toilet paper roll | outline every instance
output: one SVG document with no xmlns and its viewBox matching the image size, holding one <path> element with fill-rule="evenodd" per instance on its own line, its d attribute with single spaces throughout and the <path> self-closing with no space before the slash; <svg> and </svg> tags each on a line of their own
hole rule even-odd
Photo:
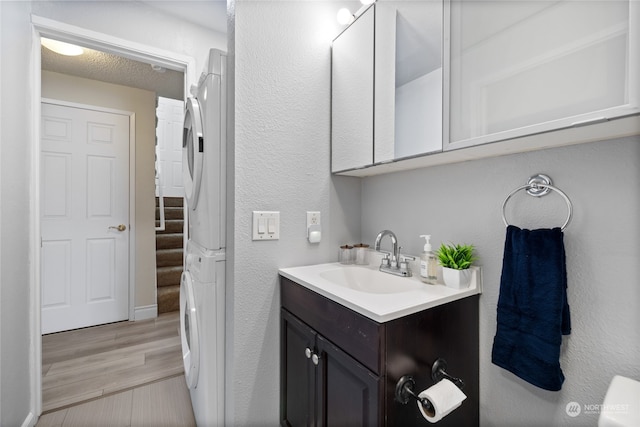
<svg viewBox="0 0 640 427">
<path fill-rule="evenodd" d="M 418 397 L 428 399 L 434 408 L 428 411 L 419 400 L 417 404 L 424 418 L 431 423 L 435 423 L 439 421 L 461 405 L 461 404 L 467 397 L 456 385 L 446 378 L 440 381 L 436 384 L 426 389 L 419 393 Z"/>
</svg>

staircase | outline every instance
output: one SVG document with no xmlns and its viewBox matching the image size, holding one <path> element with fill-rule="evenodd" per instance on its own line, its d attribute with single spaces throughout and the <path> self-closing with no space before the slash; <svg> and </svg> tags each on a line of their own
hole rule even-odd
<svg viewBox="0 0 640 427">
<path fill-rule="evenodd" d="M 180 280 L 183 269 L 183 228 L 184 224 L 183 205 L 183 198 L 177 197 L 164 197 L 165 231 L 156 231 L 156 250 L 157 298 L 158 314 L 174 311 L 179 311 Z M 160 226 L 160 216 L 159 199 L 156 197 L 156 227 Z"/>
</svg>

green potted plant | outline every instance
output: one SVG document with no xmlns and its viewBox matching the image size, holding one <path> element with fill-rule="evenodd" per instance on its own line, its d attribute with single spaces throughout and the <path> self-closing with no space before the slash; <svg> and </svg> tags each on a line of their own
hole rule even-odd
<svg viewBox="0 0 640 427">
<path fill-rule="evenodd" d="M 436 254 L 440 264 L 443 268 L 443 280 L 447 286 L 460 289 L 469 286 L 471 278 L 471 272 L 470 268 L 475 260 L 474 251 L 474 245 L 451 244 L 451 245 L 442 244 Z"/>
</svg>

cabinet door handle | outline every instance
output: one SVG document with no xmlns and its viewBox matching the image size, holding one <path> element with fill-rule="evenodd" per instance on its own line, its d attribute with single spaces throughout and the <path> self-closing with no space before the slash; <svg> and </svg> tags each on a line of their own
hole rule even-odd
<svg viewBox="0 0 640 427">
<path fill-rule="evenodd" d="M 316 354 L 314 353 L 311 358 L 312 359 L 312 363 L 317 366 L 319 363 L 319 361 L 320 357 Z"/>
<path fill-rule="evenodd" d="M 305 355 L 307 359 L 311 358 L 313 353 L 312 353 L 311 349 L 307 347 L 305 350 Z"/>
</svg>

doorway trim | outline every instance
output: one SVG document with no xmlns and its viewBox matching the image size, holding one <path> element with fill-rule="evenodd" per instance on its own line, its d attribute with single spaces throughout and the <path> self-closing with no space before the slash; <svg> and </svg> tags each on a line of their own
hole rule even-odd
<svg viewBox="0 0 640 427">
<path fill-rule="evenodd" d="M 40 200 L 40 145 L 41 87 L 41 52 L 40 41 L 41 37 L 49 37 L 118 55 L 133 60 L 156 64 L 169 69 L 184 72 L 184 93 L 185 100 L 189 93 L 188 88 L 196 82 L 195 61 L 192 57 L 127 40 L 31 14 L 32 36 L 30 80 L 32 91 L 30 103 L 32 128 L 30 146 L 31 155 L 30 194 L 30 255 L 32 266 L 29 277 L 30 298 L 30 326 L 32 350 L 30 354 L 31 400 L 31 415 L 35 423 L 42 411 L 42 355 L 41 332 L 41 307 L 40 254 L 41 238 L 40 215 L 41 211 Z M 130 242 L 130 272 L 129 311 L 130 319 L 134 319 L 135 299 L 135 236 L 131 236 Z M 130 225 L 135 230 L 135 199 L 131 199 L 136 193 L 130 188 Z M 130 172 L 136 161 L 133 156 L 130 160 Z M 135 174 L 129 184 L 135 186 Z M 135 151 L 135 145 L 131 143 L 131 150 Z M 129 130 L 135 135 L 135 128 Z"/>
</svg>

